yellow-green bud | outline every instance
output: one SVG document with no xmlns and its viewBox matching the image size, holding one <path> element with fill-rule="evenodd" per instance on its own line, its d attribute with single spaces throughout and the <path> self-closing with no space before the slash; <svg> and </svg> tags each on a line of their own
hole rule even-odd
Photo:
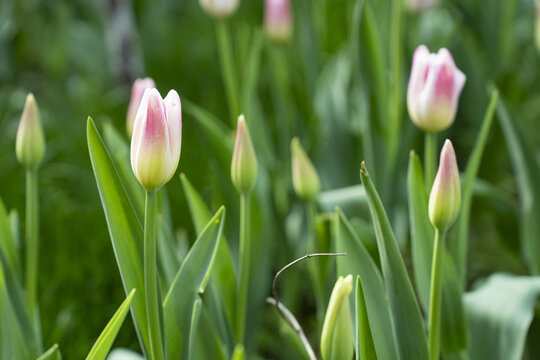
<svg viewBox="0 0 540 360">
<path fill-rule="evenodd" d="M 441 153 L 439 167 L 431 192 L 429 200 L 429 217 L 431 222 L 436 229 L 440 231 L 444 231 L 451 227 L 455 221 L 459 213 L 461 205 L 461 189 L 459 173 L 457 165 L 455 153 L 452 144 L 450 140 L 446 140 Z"/>
<path fill-rule="evenodd" d="M 234 185 L 238 192 L 242 194 L 248 193 L 253 187 L 256 181 L 257 175 L 257 160 L 255 152 L 245 120 L 244 115 L 240 115 L 238 119 L 235 146 L 231 166 L 231 178 Z"/>
<path fill-rule="evenodd" d="M 316 197 L 320 190 L 320 183 L 318 175 L 312 163 L 306 154 L 299 141 L 296 137 L 291 140 L 292 168 L 292 172 L 293 186 L 295 191 L 298 196 L 305 200 L 310 200 Z"/>
<path fill-rule="evenodd" d="M 45 152 L 45 141 L 38 108 L 34 97 L 32 93 L 28 94 L 18 129 L 16 140 L 16 155 L 19 162 L 27 169 L 34 169 L 38 167 L 42 160 Z"/>
<path fill-rule="evenodd" d="M 323 360 L 339 360 L 352 359 L 353 355 L 353 340 L 349 298 L 353 288 L 352 281 L 352 274 L 344 278 L 340 276 L 335 285 L 331 295 L 323 326 L 321 340 L 321 354 Z"/>
</svg>

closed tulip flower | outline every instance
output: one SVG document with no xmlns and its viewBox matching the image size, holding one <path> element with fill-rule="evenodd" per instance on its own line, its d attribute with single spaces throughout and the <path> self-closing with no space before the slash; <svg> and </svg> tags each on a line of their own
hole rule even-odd
<svg viewBox="0 0 540 360">
<path fill-rule="evenodd" d="M 301 145 L 298 139 L 296 137 L 291 141 L 292 167 L 292 172 L 293 186 L 295 191 L 298 196 L 305 200 L 310 200 L 316 197 L 320 190 L 320 183 L 318 175 L 313 165 Z"/>
<path fill-rule="evenodd" d="M 290 0 L 265 0 L 264 21 L 264 29 L 269 38 L 275 41 L 286 41 L 291 37 L 292 31 L 292 18 Z"/>
<path fill-rule="evenodd" d="M 427 132 L 439 132 L 449 127 L 455 119 L 459 97 L 467 77 L 456 67 L 451 54 L 447 49 L 443 48 L 437 53 L 430 53 L 426 46 L 422 45 L 414 51 L 412 69 L 408 85 L 407 102 L 409 114 L 412 120 L 418 127 Z"/>
<path fill-rule="evenodd" d="M 212 16 L 216 18 L 224 18 L 229 16 L 235 12 L 239 4 L 239 0 L 199 0 L 201 6 L 205 12 Z"/>
<path fill-rule="evenodd" d="M 150 78 L 146 78 L 142 79 L 138 78 L 140 79 L 136 79 L 132 86 L 131 92 L 131 96 L 127 114 L 127 118 L 126 125 L 128 136 L 131 137 L 133 132 L 134 123 L 137 112 L 143 96 L 146 89 L 152 88 L 156 88 L 154 80 Z"/>
<path fill-rule="evenodd" d="M 231 177 L 233 184 L 239 193 L 244 194 L 249 193 L 255 184 L 258 170 L 258 165 L 256 156 L 252 141 L 245 120 L 244 115 L 240 115 L 238 119 L 235 144 L 231 166 Z"/>
<path fill-rule="evenodd" d="M 431 192 L 429 200 L 429 218 L 434 227 L 440 231 L 444 231 L 451 227 L 455 221 L 459 213 L 461 205 L 461 187 L 458 167 L 454 150 L 450 140 L 446 140 L 441 153 L 439 167 Z"/>
<path fill-rule="evenodd" d="M 38 167 L 42 160 L 45 152 L 45 143 L 39 111 L 33 94 L 28 94 L 17 132 L 16 141 L 16 155 L 19 162 L 27 169 L 34 169 Z"/>
<path fill-rule="evenodd" d="M 168 182 L 175 172 L 179 162 L 181 147 L 181 133 L 182 129 L 181 110 L 181 104 L 179 96 L 175 90 L 170 91 L 164 100 L 156 88 L 145 90 L 143 97 L 135 118 L 134 129 L 131 144 L 131 163 L 134 174 L 143 187 L 147 190 L 156 190 Z"/>
</svg>

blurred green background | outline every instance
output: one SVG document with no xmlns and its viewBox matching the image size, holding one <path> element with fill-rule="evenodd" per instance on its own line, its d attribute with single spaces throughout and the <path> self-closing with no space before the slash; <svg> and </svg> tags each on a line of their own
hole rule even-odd
<svg viewBox="0 0 540 360">
<path fill-rule="evenodd" d="M 95 0 L 1 0 L 0 11 L 0 196 L 7 207 L 24 214 L 24 172 L 15 159 L 14 140 L 26 93 L 33 92 L 40 107 L 47 141 L 46 157 L 40 173 L 41 235 L 39 301 L 45 347 L 58 342 L 66 359 L 82 359 L 124 296 L 88 155 L 86 140 L 86 119 L 90 115 L 100 124 L 111 121 L 120 132 L 125 133 L 125 117 L 132 82 L 136 77 L 152 76 L 162 94 L 174 87 L 184 99 L 206 108 L 232 129 L 218 59 L 213 19 L 203 12 L 196 0 Z M 277 233 L 285 233 L 285 222 L 296 201 L 287 177 L 290 136 L 299 135 L 318 169 L 325 190 L 358 184 L 362 140 L 357 126 L 366 102 L 355 96 L 353 84 L 364 83 L 364 78 L 355 79 L 357 64 L 349 52 L 354 36 L 352 28 L 355 0 L 293 0 L 295 36 L 288 44 L 270 44 L 262 33 L 263 0 L 243 1 L 229 22 L 237 68 L 246 68 L 248 54 L 259 38 L 263 45 L 253 95 L 256 111 L 250 111 L 263 125 L 255 136 L 257 150 L 271 160 L 276 182 L 283 182 L 284 193 L 274 193 Z M 452 0 L 422 12 L 405 11 L 403 22 L 403 46 L 396 51 L 402 58 L 402 90 L 404 95 L 413 51 L 422 42 L 434 51 L 441 47 L 449 47 L 459 68 L 468 76 L 455 124 L 441 136 L 453 139 L 459 164 L 465 164 L 481 123 L 488 99 L 488 85 L 497 86 L 523 131 L 534 144 L 540 144 L 540 55 L 534 44 L 534 0 Z M 519 254 L 516 183 L 501 130 L 495 121 L 478 176 L 489 185 L 474 199 L 468 275 L 471 281 L 495 270 L 527 273 Z M 218 183 L 229 180 L 215 174 L 216 157 L 195 119 L 184 112 L 182 154 L 179 167 L 215 209 L 222 201 Z M 423 134 L 409 121 L 403 102 L 399 150 L 391 181 L 397 200 L 405 194 L 406 165 L 410 148 L 422 153 Z M 194 233 L 178 175 L 167 185 L 175 225 L 193 238 Z M 271 267 L 276 270 L 294 257 L 294 252 L 282 253 L 281 240 L 275 240 Z M 129 319 L 115 344 L 139 348 Z M 286 71 L 287 104 L 275 95 L 282 89 L 275 79 L 279 71 Z M 496 212 L 491 192 L 495 191 L 507 206 Z M 389 11 L 387 1 L 373 2 L 377 15 Z M 388 37 L 389 20 L 380 20 L 381 38 Z M 238 216 L 232 208 L 226 221 L 235 223 Z M 392 56 L 385 47 L 384 59 Z M 261 347 L 273 347 L 263 341 Z"/>
</svg>

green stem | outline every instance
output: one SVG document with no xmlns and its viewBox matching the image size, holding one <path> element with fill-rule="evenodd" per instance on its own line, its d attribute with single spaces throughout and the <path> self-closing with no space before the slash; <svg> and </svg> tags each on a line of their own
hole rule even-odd
<svg viewBox="0 0 540 360">
<path fill-rule="evenodd" d="M 35 323 L 35 315 L 37 284 L 38 261 L 39 245 L 39 226 L 38 181 L 38 174 L 36 169 L 31 169 L 26 171 L 26 235 L 27 239 L 26 248 L 26 274 L 27 305 L 31 322 Z"/>
<path fill-rule="evenodd" d="M 222 19 L 216 21 L 216 32 L 220 59 L 221 69 L 229 107 L 231 123 L 234 126 L 236 122 L 236 118 L 239 114 L 239 99 L 237 85 L 238 80 L 235 69 L 231 50 L 230 37 L 227 26 L 226 20 Z"/>
<path fill-rule="evenodd" d="M 324 320 L 325 308 L 320 269 L 319 266 L 319 262 L 312 261 L 308 263 L 308 267 L 312 280 L 317 309 L 317 321 L 321 331 Z M 317 240 L 316 225 L 316 206 L 314 201 L 306 202 L 307 227 L 308 238 L 307 253 L 317 253 L 320 251 Z"/>
<path fill-rule="evenodd" d="M 157 191 L 146 191 L 146 201 L 144 227 L 144 275 L 145 291 L 146 307 L 150 346 L 149 353 L 150 360 L 164 360 L 164 354 L 159 311 L 157 276 L 156 249 L 156 219 Z"/>
<path fill-rule="evenodd" d="M 440 331 L 440 314 L 442 285 L 442 258 L 444 246 L 444 240 L 445 234 L 436 229 L 435 235 L 432 264 L 429 313 L 429 351 L 431 360 L 439 360 Z"/>
<path fill-rule="evenodd" d="M 247 307 L 248 303 L 250 263 L 250 238 L 249 234 L 250 224 L 249 201 L 249 194 L 241 194 L 240 201 L 240 231 L 239 248 L 240 272 L 239 295 L 237 301 L 237 328 L 236 339 L 237 343 L 242 344 L 244 343 Z"/>
<path fill-rule="evenodd" d="M 437 137 L 437 133 L 433 132 L 426 132 L 425 135 L 424 167 L 425 169 L 425 184 L 428 195 L 429 194 L 435 177 L 436 171 L 436 155 Z"/>
</svg>

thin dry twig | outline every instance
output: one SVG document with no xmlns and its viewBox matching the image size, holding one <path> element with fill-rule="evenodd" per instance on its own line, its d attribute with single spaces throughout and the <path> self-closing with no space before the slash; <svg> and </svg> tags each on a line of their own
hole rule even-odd
<svg viewBox="0 0 540 360">
<path fill-rule="evenodd" d="M 288 264 L 278 271 L 274 277 L 272 285 L 272 290 L 273 298 L 267 298 L 267 302 L 274 305 L 280 315 L 289 326 L 298 334 L 302 341 L 311 360 L 317 360 L 315 354 L 300 325 L 291 312 L 281 303 L 279 301 L 277 294 L 277 281 L 280 275 L 288 268 L 308 258 L 322 256 L 343 256 L 347 253 L 315 253 L 313 254 L 308 254 L 301 257 Z"/>
</svg>

